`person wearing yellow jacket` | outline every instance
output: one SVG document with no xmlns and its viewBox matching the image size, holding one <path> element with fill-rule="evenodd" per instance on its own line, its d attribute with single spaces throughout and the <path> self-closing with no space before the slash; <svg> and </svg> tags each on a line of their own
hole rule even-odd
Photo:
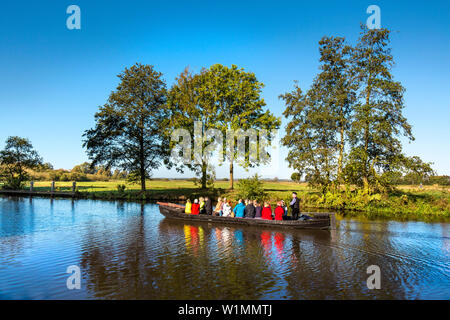
<svg viewBox="0 0 450 320">
<path fill-rule="evenodd" d="M 192 206 L 191 201 L 188 199 L 186 203 L 185 209 L 185 213 L 187 214 L 191 214 L 191 210 Z"/>
</svg>

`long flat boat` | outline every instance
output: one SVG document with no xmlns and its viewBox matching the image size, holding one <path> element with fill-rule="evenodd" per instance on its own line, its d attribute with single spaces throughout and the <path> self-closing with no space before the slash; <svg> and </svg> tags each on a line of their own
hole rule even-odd
<svg viewBox="0 0 450 320">
<path fill-rule="evenodd" d="M 178 204 L 161 202 L 156 202 L 159 206 L 160 213 L 169 219 L 183 220 L 192 222 L 199 221 L 214 223 L 232 224 L 257 226 L 266 227 L 283 227 L 299 229 L 336 229 L 336 221 L 334 213 L 307 213 L 313 217 L 307 220 L 284 220 L 282 221 L 246 218 L 227 217 L 215 216 L 202 214 L 196 215 L 187 214 L 184 212 L 185 208 L 184 206 Z"/>
</svg>

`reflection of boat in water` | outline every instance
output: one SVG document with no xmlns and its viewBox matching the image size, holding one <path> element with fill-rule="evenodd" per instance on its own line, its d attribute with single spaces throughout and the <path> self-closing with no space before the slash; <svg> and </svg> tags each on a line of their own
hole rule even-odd
<svg viewBox="0 0 450 320">
<path fill-rule="evenodd" d="M 218 224 L 202 221 L 196 221 L 188 222 L 177 219 L 162 219 L 159 223 L 159 228 L 160 234 L 169 235 L 171 239 L 175 239 L 175 235 L 180 235 L 186 240 L 185 247 L 194 255 L 198 254 L 196 246 L 209 250 L 213 250 L 211 244 L 217 243 L 217 250 L 221 253 L 221 257 L 230 256 L 235 248 L 255 247 L 255 244 L 259 244 L 262 253 L 267 258 L 284 261 L 287 257 L 293 261 L 300 261 L 303 250 L 307 252 L 321 248 L 330 246 L 332 242 L 332 235 L 333 231 L 310 229 L 271 229 L 252 226 Z M 200 238 L 200 247 L 195 241 L 195 235 L 196 229 L 200 235 L 200 229 L 202 234 Z M 306 244 L 306 247 L 302 247 L 301 243 Z M 167 238 L 165 241 L 170 242 Z"/>
<path fill-rule="evenodd" d="M 184 206 L 178 204 L 157 202 L 159 206 L 160 212 L 162 214 L 167 218 L 187 221 L 192 222 L 203 222 L 223 224 L 245 225 L 249 226 L 266 227 L 275 228 L 273 227 L 301 229 L 335 229 L 336 222 L 335 221 L 335 213 L 310 213 L 314 216 L 308 220 L 289 220 L 281 221 L 256 219 L 225 217 L 205 215 L 192 215 L 184 213 Z"/>
</svg>

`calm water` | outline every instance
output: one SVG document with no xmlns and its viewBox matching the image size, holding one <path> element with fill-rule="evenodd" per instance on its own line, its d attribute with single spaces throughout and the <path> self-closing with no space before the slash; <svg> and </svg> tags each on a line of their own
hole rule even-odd
<svg viewBox="0 0 450 320">
<path fill-rule="evenodd" d="M 62 200 L 15 198 L 0 198 L 0 299 L 9 299 L 375 299 L 450 299 L 450 225 L 415 222 L 360 222 L 349 220 L 341 221 L 337 231 L 290 231 L 217 226 L 205 224 L 190 225 L 166 220 L 159 214 L 158 205 L 80 200 Z M 71 265 L 79 265 L 82 275 L 81 290 L 68 290 L 66 268 Z M 367 277 L 366 270 L 369 265 L 378 265 L 381 270 L 381 290 L 368 290 L 366 283 Z"/>
</svg>

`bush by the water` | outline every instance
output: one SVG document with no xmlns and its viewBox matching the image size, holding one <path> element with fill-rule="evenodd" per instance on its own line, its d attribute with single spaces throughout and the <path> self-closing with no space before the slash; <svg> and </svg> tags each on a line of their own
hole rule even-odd
<svg viewBox="0 0 450 320">
<path fill-rule="evenodd" d="M 266 198 L 267 194 L 264 189 L 264 183 L 256 173 L 253 177 L 246 179 L 240 179 L 237 184 L 238 197 L 244 199 L 262 200 Z"/>
<path fill-rule="evenodd" d="M 446 219 L 450 218 L 450 205 L 448 199 L 448 195 L 444 194 L 439 195 L 404 193 L 399 191 L 388 194 L 368 194 L 361 190 L 349 191 L 348 189 L 343 192 L 331 192 L 329 191 L 324 194 L 316 193 L 309 193 L 304 195 L 303 201 L 306 206 L 339 210 L 343 210 L 346 214 L 354 216 L 364 216 L 374 218 L 379 217 L 401 219 L 405 220 L 408 219 L 433 220 Z"/>
</svg>

